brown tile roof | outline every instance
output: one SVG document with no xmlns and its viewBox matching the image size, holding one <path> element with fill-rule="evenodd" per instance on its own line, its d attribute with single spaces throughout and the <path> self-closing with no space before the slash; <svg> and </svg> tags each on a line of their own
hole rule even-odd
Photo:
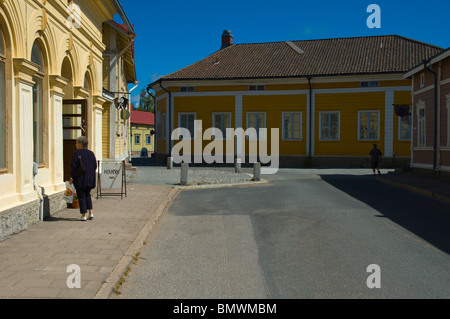
<svg viewBox="0 0 450 319">
<path fill-rule="evenodd" d="M 350 75 L 385 73 L 404 73 L 424 60 L 442 51 L 442 48 L 396 35 L 382 36 L 295 41 L 232 45 L 211 55 L 200 61 L 166 76 L 161 80 L 197 80 L 271 78 Z"/>
</svg>

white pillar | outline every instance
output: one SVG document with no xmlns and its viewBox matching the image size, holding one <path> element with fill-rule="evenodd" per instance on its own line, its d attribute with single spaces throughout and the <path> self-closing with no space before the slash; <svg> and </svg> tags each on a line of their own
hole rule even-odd
<svg viewBox="0 0 450 319">
<path fill-rule="evenodd" d="M 385 146 L 384 151 L 384 157 L 393 157 L 393 143 L 394 135 L 393 137 L 394 125 L 394 92 L 391 88 L 385 91 L 385 119 L 384 138 L 384 142 Z"/>
</svg>

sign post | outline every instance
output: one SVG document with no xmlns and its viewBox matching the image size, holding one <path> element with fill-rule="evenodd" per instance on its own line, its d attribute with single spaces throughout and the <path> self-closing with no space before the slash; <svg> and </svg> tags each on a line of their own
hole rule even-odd
<svg viewBox="0 0 450 319">
<path fill-rule="evenodd" d="M 104 196 L 120 196 L 123 200 L 123 196 L 127 197 L 126 179 L 125 170 L 125 159 L 121 162 L 109 161 L 98 161 L 98 174 L 97 178 L 98 182 L 97 191 L 97 198 Z M 103 192 L 106 191 L 116 190 L 120 190 L 120 192 Z"/>
</svg>

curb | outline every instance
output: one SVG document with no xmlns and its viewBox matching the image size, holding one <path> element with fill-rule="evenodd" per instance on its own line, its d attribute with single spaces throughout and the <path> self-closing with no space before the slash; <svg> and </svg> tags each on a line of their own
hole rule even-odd
<svg viewBox="0 0 450 319">
<path fill-rule="evenodd" d="M 174 187 L 164 201 L 160 205 L 156 211 L 140 232 L 135 240 L 118 263 L 112 272 L 107 278 L 92 299 L 108 299 L 114 288 L 120 280 L 138 252 L 142 249 L 145 240 L 151 231 L 173 199 L 179 194 L 180 188 Z"/>
<path fill-rule="evenodd" d="M 384 178 L 377 177 L 376 180 L 384 183 L 387 184 L 401 188 L 409 190 L 413 192 L 437 199 L 450 202 L 450 198 L 446 196 L 430 191 L 417 187 L 406 184 L 401 183 L 388 180 Z"/>
<path fill-rule="evenodd" d="M 213 184 L 197 185 L 193 185 L 183 186 L 179 185 L 173 186 L 176 188 L 182 190 L 204 189 L 215 188 L 223 188 L 241 186 L 259 185 L 263 184 L 267 184 L 270 183 L 266 180 L 260 180 L 262 181 L 254 182 L 237 183 L 223 184 Z"/>
</svg>

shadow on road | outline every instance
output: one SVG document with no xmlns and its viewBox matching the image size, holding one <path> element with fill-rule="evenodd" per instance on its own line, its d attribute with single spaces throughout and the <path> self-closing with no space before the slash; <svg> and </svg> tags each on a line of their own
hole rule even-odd
<svg viewBox="0 0 450 319">
<path fill-rule="evenodd" d="M 335 175 L 321 175 L 322 180 L 326 182 L 356 199 L 370 206 L 382 214 L 375 217 L 384 217 L 388 218 L 397 224 L 420 237 L 450 255 L 450 203 L 448 203 L 421 195 L 377 181 L 371 175 L 363 176 Z"/>
</svg>

